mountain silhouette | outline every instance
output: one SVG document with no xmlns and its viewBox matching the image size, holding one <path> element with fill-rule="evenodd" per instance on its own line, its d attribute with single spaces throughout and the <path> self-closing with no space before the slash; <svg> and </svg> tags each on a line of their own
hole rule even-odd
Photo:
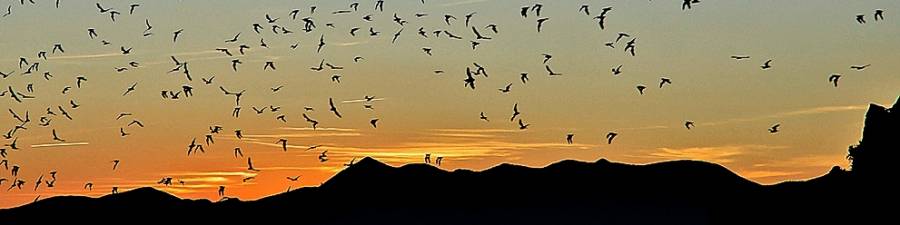
<svg viewBox="0 0 900 225">
<path fill-rule="evenodd" d="M 899 190 L 893 179 L 897 175 L 896 157 L 900 140 L 900 98 L 891 109 L 872 104 L 866 114 L 865 126 L 860 144 L 849 147 L 850 170 L 846 170 L 836 166 L 822 176 L 804 181 L 792 181 L 771 185 L 761 185 L 741 177 L 721 165 L 699 161 L 682 160 L 641 165 L 623 164 L 601 159 L 595 162 L 565 160 L 540 168 L 503 164 L 481 171 L 464 170 L 446 171 L 427 164 L 415 164 L 393 167 L 368 157 L 345 169 L 318 187 L 307 187 L 251 201 L 232 199 L 217 202 L 181 199 L 153 188 L 145 187 L 97 198 L 78 196 L 57 196 L 15 208 L 0 210 L 0 220 L 4 224 L 22 224 L 35 221 L 106 223 L 144 219 L 161 222 L 256 223 L 275 219 L 303 224 L 737 224 L 836 223 L 865 224 L 869 221 L 889 221 L 893 218 Z"/>
</svg>

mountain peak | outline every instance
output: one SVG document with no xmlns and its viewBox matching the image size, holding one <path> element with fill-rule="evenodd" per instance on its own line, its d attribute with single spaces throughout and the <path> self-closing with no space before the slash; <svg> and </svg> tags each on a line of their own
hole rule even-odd
<svg viewBox="0 0 900 225">
<path fill-rule="evenodd" d="M 174 200 L 178 200 L 179 198 L 166 192 L 157 189 L 152 187 L 141 187 L 130 190 L 124 191 L 118 194 L 107 195 L 100 198 L 105 199 L 128 199 L 129 201 L 138 200 L 152 200 L 157 199 Z"/>
<path fill-rule="evenodd" d="M 351 167 L 355 168 L 357 167 L 361 168 L 380 167 L 390 167 L 390 166 L 371 157 L 367 156 L 355 163 Z"/>
</svg>

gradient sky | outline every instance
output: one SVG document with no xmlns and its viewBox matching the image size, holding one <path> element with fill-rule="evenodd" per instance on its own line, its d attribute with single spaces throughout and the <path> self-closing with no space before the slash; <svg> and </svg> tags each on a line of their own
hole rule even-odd
<svg viewBox="0 0 900 225">
<path fill-rule="evenodd" d="M 721 163 L 742 176 L 766 184 L 816 177 L 835 165 L 846 167 L 846 147 L 858 141 L 868 103 L 891 104 L 897 97 L 900 77 L 891 71 L 900 71 L 900 24 L 891 9 L 900 8 L 899 1 L 774 1 L 705 1 L 688 11 L 681 11 L 680 1 L 545 1 L 542 16 L 550 17 L 541 33 L 535 32 L 536 16 L 519 17 L 519 8 L 537 1 L 501 0 L 427 0 L 424 6 L 417 0 L 385 0 L 384 12 L 373 11 L 374 1 L 361 1 L 358 12 L 332 16 L 331 11 L 347 9 L 350 1 L 163 0 L 143 2 L 133 15 L 127 15 L 129 1 L 99 1 L 123 13 L 114 24 L 107 14 L 100 14 L 92 1 L 62 1 L 59 9 L 46 0 L 33 5 L 10 1 L 12 14 L 0 20 L 0 72 L 16 71 L 0 83 L 21 92 L 32 82 L 36 98 L 17 103 L 6 95 L 0 102 L 22 116 L 28 110 L 32 122 L 16 134 L 20 151 L 9 150 L 9 164 L 22 167 L 18 178 L 28 181 L 23 190 L 0 191 L 0 207 L 11 207 L 50 196 L 71 194 L 101 196 L 117 185 L 122 190 L 151 185 L 182 197 L 217 199 L 216 188 L 224 184 L 228 196 L 253 199 L 294 188 L 320 185 L 353 158 L 371 156 L 393 165 L 421 162 L 425 153 L 445 157 L 443 169 L 483 169 L 506 162 L 540 167 L 564 159 L 594 161 L 601 158 L 630 163 L 646 163 L 687 158 Z M 201 143 L 211 124 L 226 128 L 204 154 L 186 156 L 187 145 L 196 137 Z M 617 32 L 626 32 L 637 38 L 637 57 L 623 53 L 624 40 L 611 49 L 602 44 L 615 39 Z M 463 86 L 464 70 L 474 62 L 486 67 L 490 77 L 477 76 L 475 91 Z M 477 12 L 470 23 L 491 38 L 473 51 L 468 41 L 475 37 L 464 23 L 464 14 Z M 47 107 L 65 106 L 75 120 L 53 116 L 50 127 L 37 126 Z M 589 4 L 595 16 L 603 6 L 612 6 L 603 31 L 591 17 L 577 11 L 581 4 Z M 227 56 L 213 50 L 224 46 L 236 54 L 238 45 L 223 43 L 241 31 L 239 43 L 253 46 L 245 56 Z M 230 116 L 236 102 L 217 89 L 221 85 L 232 91 L 246 90 L 239 119 Z M 179 90 L 185 83 L 195 88 L 193 97 L 171 100 L 160 98 L 160 90 Z M 188 63 L 195 81 L 189 81 L 180 73 L 169 73 L 172 55 Z M 417 28 L 449 30 L 465 40 L 417 36 Z M 59 172 L 56 187 L 33 190 L 35 179 L 54 170 Z M 42 64 L 36 75 L 23 75 L 17 64 L 19 56 Z M 516 102 L 530 128 L 522 131 L 508 119 Z M 264 15 L 281 18 L 276 23 L 296 32 L 290 35 L 272 34 Z M 261 172 L 246 171 L 246 159 L 232 157 L 234 147 L 240 147 Z M 301 116 L 304 105 L 316 108 L 307 114 L 322 123 L 314 132 Z M 55 43 L 63 43 L 66 53 L 48 54 L 49 60 L 36 59 L 37 51 L 49 51 Z M 548 77 L 544 69 L 542 52 L 554 55 L 549 64 L 563 76 Z M 390 37 L 402 27 L 390 21 L 394 13 L 408 21 L 395 45 Z M 357 101 L 367 94 L 381 98 L 370 111 Z M 311 71 L 322 59 L 347 69 Z M 76 75 L 89 78 L 83 87 L 61 95 L 64 86 L 75 86 Z M 319 28 L 307 34 L 299 17 L 313 17 Z M 0 120 L 4 133 L 19 123 L 5 112 Z M 335 99 L 344 118 L 338 119 L 328 111 L 328 97 Z M 164 188 L 154 183 L 165 176 L 187 183 Z M 250 107 L 282 106 L 280 112 L 256 114 Z M 885 21 L 874 22 L 872 14 L 875 8 L 887 9 Z M 826 80 L 831 73 L 844 74 L 837 89 Z M 66 146 L 52 146 L 51 129 L 56 129 Z M 114 69 L 132 61 L 142 65 L 119 74 Z M 153 24 L 152 37 L 141 36 L 146 18 Z M 661 89 L 656 86 L 661 76 L 672 78 L 673 84 Z M 238 57 L 244 62 L 237 73 L 231 70 L 230 60 Z M 331 160 L 321 164 L 316 158 L 321 150 L 328 150 Z M 620 134 L 610 146 L 603 137 L 610 130 Z M 267 30 L 258 35 L 250 29 L 253 23 L 265 24 Z M 759 67 L 766 59 L 774 59 L 773 69 L 763 71 Z M 264 61 L 275 61 L 277 71 L 263 71 Z M 873 64 L 865 71 L 850 71 L 849 65 Z M 327 43 L 321 53 L 314 52 L 321 34 Z M 525 85 L 518 81 L 520 72 L 529 72 L 531 80 Z M 460 18 L 448 26 L 442 20 L 445 13 Z M 769 134 L 765 129 L 781 122 L 781 133 Z M 860 26 L 853 18 L 864 13 L 870 22 Z M 147 127 L 125 127 L 133 118 L 142 121 Z M 288 138 L 289 150 L 285 153 L 275 141 Z M 121 93 L 136 81 L 138 90 L 124 97 Z M 610 68 L 622 64 L 623 75 L 613 77 Z M 119 55 L 119 46 L 134 47 L 131 55 Z M 177 43 L 172 43 L 172 31 L 185 29 Z M 749 55 L 753 58 L 739 62 L 728 58 L 732 55 Z M 100 37 L 90 40 L 87 27 L 95 27 Z M 503 95 L 497 90 L 512 82 L 512 92 Z M 204 85 L 199 78 L 216 76 L 213 85 Z M 289 11 L 301 8 L 298 20 L 290 20 Z M 684 129 L 684 120 L 696 121 L 696 129 Z M 565 135 L 575 133 L 575 144 L 565 144 Z M 650 86 L 643 96 L 634 87 L 639 84 Z M 499 35 L 482 28 L 497 23 Z M 81 190 L 86 181 L 95 183 L 93 191 Z M 377 37 L 368 37 L 369 26 L 382 33 Z M 371 118 L 380 118 L 377 130 L 368 125 Z M 340 85 L 330 81 L 333 74 L 343 75 Z M 423 54 L 421 47 L 433 47 L 433 57 Z M 244 139 L 236 140 L 233 130 L 243 129 Z M 350 27 L 362 27 L 355 38 L 349 35 Z M 132 135 L 123 138 L 118 135 L 122 126 Z M 114 119 L 121 112 L 133 113 L 133 117 Z M 40 75 L 47 70 L 55 77 L 48 81 Z M 310 145 L 325 145 L 316 151 L 304 151 Z M 369 13 L 375 17 L 374 23 L 360 19 Z M 121 160 L 118 170 L 111 170 L 113 159 Z M 82 105 L 76 109 L 68 108 L 70 99 Z M 1 171 L 0 177 L 15 180 L 8 171 Z M 258 47 L 262 37 L 271 48 Z M 492 121 L 478 120 L 483 111 Z M 285 85 L 277 94 L 268 88 Z M 358 55 L 366 59 L 356 64 L 352 59 Z M 301 175 L 296 183 L 284 177 Z M 287 124 L 274 119 L 286 114 Z M 309 15 L 312 4 L 318 6 L 315 14 Z M 257 179 L 244 183 L 240 180 L 252 176 Z M 100 39 L 113 43 L 102 47 Z M 430 14 L 416 19 L 417 12 Z M 287 47 L 299 42 L 299 49 Z"/>
</svg>

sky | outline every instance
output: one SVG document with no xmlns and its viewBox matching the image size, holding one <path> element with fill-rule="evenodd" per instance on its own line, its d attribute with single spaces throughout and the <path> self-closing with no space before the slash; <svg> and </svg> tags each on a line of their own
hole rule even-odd
<svg viewBox="0 0 900 225">
<path fill-rule="evenodd" d="M 0 105 L 23 117 L 27 111 L 32 121 L 2 143 L 16 141 L 20 150 L 6 150 L 9 166 L 21 166 L 17 178 L 8 170 L 0 171 L 4 189 L 17 179 L 26 181 L 24 189 L 0 190 L 0 208 L 12 207 L 50 196 L 67 195 L 103 196 L 116 186 L 122 191 L 150 185 L 181 197 L 218 200 L 217 186 L 226 186 L 226 196 L 250 200 L 324 182 L 354 158 L 373 157 L 394 166 L 422 162 L 425 154 L 445 157 L 440 168 L 482 170 L 504 162 L 539 167 L 567 159 L 594 161 L 599 159 L 638 164 L 687 159 L 719 163 L 745 178 L 764 184 L 818 177 L 835 165 L 847 168 L 846 149 L 860 139 L 865 111 L 870 103 L 888 105 L 898 98 L 900 26 L 891 9 L 900 8 L 900 2 L 883 0 L 857 1 L 703 1 L 689 10 L 681 10 L 681 1 L 544 1 L 540 17 L 531 11 L 526 19 L 519 15 L 520 7 L 534 5 L 538 1 L 496 0 L 385 0 L 383 12 L 374 10 L 375 1 L 360 1 L 358 11 L 332 15 L 332 11 L 349 10 L 350 1 L 253 1 L 169 0 L 140 2 L 133 14 L 129 14 L 130 1 L 98 1 L 104 7 L 121 12 L 113 23 L 108 13 L 101 14 L 94 1 L 61 1 L 59 9 L 49 0 L 38 0 L 36 4 L 7 1 L 11 14 L 0 19 L 0 72 L 13 74 L 0 80 L 0 86 L 34 97 L 17 103 L 8 93 L 0 99 Z M 473 62 L 485 67 L 489 76 L 477 75 L 474 90 L 464 86 L 466 67 L 475 69 Z M 165 90 L 179 91 L 183 85 L 193 86 L 194 96 L 166 99 L 159 94 Z M 233 93 L 244 89 L 239 117 L 232 117 L 236 99 L 219 90 L 220 85 Z M 193 81 L 180 72 L 169 73 L 175 66 L 169 56 L 188 63 Z M 0 118 L 3 134 L 21 123 L 8 113 Z M 492 38 L 471 49 L 472 27 Z M 30 76 L 18 64 L 20 56 L 41 66 Z M 224 128 L 211 145 L 202 142 L 213 124 Z M 33 190 L 36 179 L 50 180 L 50 171 L 57 171 L 57 181 L 52 189 L 44 184 Z M 528 130 L 508 120 L 516 103 Z M 295 33 L 273 33 L 265 15 L 279 19 L 274 23 Z M 605 6 L 611 6 L 602 31 L 594 18 Z M 206 153 L 186 155 L 188 146 L 195 137 Z M 312 71 L 322 60 L 345 69 Z M 166 176 L 185 183 L 167 187 L 155 183 Z M 303 17 L 310 17 L 317 25 L 311 32 L 303 31 Z M 622 51 L 630 39 L 635 37 L 635 57 Z M 328 98 L 333 98 L 342 118 L 328 112 Z M 445 30 L 464 39 L 433 36 L 434 30 Z M 304 113 L 321 123 L 314 131 L 302 117 Z M 827 81 L 830 74 L 842 74 L 838 88 Z M 58 115 L 62 106 L 74 119 L 47 114 L 48 107 Z M 885 9 L 885 20 L 873 21 L 874 9 Z M 252 108 L 281 107 L 277 112 L 254 113 Z M 609 47 L 603 43 L 614 42 L 620 31 L 631 35 Z M 609 131 L 619 133 L 611 145 L 604 137 Z M 549 18 L 538 33 L 535 26 L 539 17 Z M 671 78 L 672 84 L 659 89 L 660 77 Z M 63 45 L 65 52 L 50 53 L 55 42 Z M 240 43 L 251 46 L 244 56 L 237 53 Z M 872 64 L 863 71 L 850 70 L 850 65 Z M 578 11 L 582 3 L 590 6 L 590 16 Z M 144 36 L 145 20 L 150 21 L 152 35 Z M 329 160 L 321 163 L 317 156 L 327 149 Z M 241 59 L 237 72 L 231 69 L 231 59 Z M 233 148 L 241 148 L 245 158 L 234 158 Z M 407 22 L 402 26 L 392 21 L 394 13 Z M 782 124 L 776 135 L 767 131 L 773 124 Z M 265 27 L 258 35 L 251 27 L 255 22 Z M 856 14 L 864 14 L 867 24 L 857 24 Z M 548 76 L 545 66 L 549 66 L 562 76 Z M 263 70 L 266 61 L 274 62 L 276 70 Z M 731 55 L 749 55 L 749 60 L 733 60 Z M 622 73 L 615 77 L 610 69 L 621 65 Z M 518 80 L 522 72 L 530 74 L 526 84 Z M 259 171 L 247 171 L 247 157 Z M 218 52 L 215 48 L 228 48 L 234 57 Z M 772 68 L 764 70 L 759 67 L 770 58 Z M 321 52 L 315 52 L 321 36 L 325 42 Z M 301 9 L 295 21 L 289 14 L 292 9 Z M 94 28 L 99 36 L 91 39 L 87 28 Z M 36 57 L 39 51 L 48 51 L 47 60 Z M 48 126 L 40 126 L 42 116 L 52 120 Z M 688 119 L 697 125 L 689 130 L 683 126 Z M 122 55 L 119 47 L 132 48 L 131 54 Z M 275 142 L 286 138 L 288 151 Z M 94 183 L 93 191 L 82 189 L 86 182 Z M 567 144 L 565 137 L 574 133 L 574 144 Z M 474 12 L 468 28 L 464 15 Z M 427 38 L 417 35 L 419 27 L 427 31 Z M 484 27 L 496 23 L 498 34 Z M 76 88 L 78 75 L 88 79 Z M 375 96 L 377 100 L 365 103 L 363 96 Z M 444 14 L 458 18 L 445 24 Z M 173 31 L 184 29 L 174 43 Z M 355 37 L 349 34 L 352 27 L 360 27 Z M 238 140 L 233 132 L 239 129 L 244 137 Z M 236 43 L 224 42 L 241 33 Z M 649 87 L 639 95 L 636 85 Z M 146 126 L 127 125 L 137 119 Z M 512 83 L 508 94 L 498 91 Z M 64 141 L 53 141 L 52 130 Z M 553 55 L 545 65 L 543 53 Z M 333 75 L 341 76 L 340 83 L 331 81 Z M 200 81 L 215 76 L 211 85 Z M 361 19 L 368 14 L 375 18 L 370 22 Z M 479 120 L 482 111 L 491 121 Z M 368 122 L 379 118 L 376 129 Z M 381 34 L 369 36 L 369 27 Z M 134 83 L 135 91 L 122 95 Z M 298 182 L 285 179 L 300 175 Z M 132 114 L 117 120 L 119 113 Z M 270 47 L 260 48 L 261 39 Z M 113 160 L 121 160 L 114 171 Z"/>
</svg>

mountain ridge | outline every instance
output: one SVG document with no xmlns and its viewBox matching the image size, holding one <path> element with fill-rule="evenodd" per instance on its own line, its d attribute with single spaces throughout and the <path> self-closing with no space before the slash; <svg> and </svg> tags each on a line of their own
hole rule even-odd
<svg viewBox="0 0 900 225">
<path fill-rule="evenodd" d="M 896 155 L 896 137 L 900 115 L 896 103 L 892 109 L 874 105 L 867 111 L 864 132 L 859 144 L 848 148 L 851 171 L 836 166 L 823 175 L 807 180 L 764 185 L 745 179 L 722 165 L 697 160 L 681 160 L 641 164 L 618 163 L 604 159 L 588 162 L 566 159 L 538 168 L 505 163 L 480 171 L 457 169 L 450 171 L 426 164 L 410 164 L 394 167 L 367 156 L 346 168 L 318 187 L 306 187 L 249 201 L 230 199 L 217 202 L 181 199 L 152 187 L 145 187 L 97 198 L 78 196 L 56 196 L 15 208 L 0 210 L 0 221 L 24 222 L 44 214 L 70 215 L 84 220 L 107 217 L 122 218 L 166 215 L 193 221 L 234 223 L 254 220 L 250 218 L 219 217 L 223 215 L 251 215 L 255 217 L 298 215 L 310 224 L 420 224 L 424 222 L 440 224 L 750 224 L 781 222 L 826 223 L 849 222 L 861 219 L 888 219 L 892 213 L 871 201 L 888 202 L 897 200 L 896 183 L 884 180 L 898 169 L 891 166 L 889 156 Z"/>
</svg>

